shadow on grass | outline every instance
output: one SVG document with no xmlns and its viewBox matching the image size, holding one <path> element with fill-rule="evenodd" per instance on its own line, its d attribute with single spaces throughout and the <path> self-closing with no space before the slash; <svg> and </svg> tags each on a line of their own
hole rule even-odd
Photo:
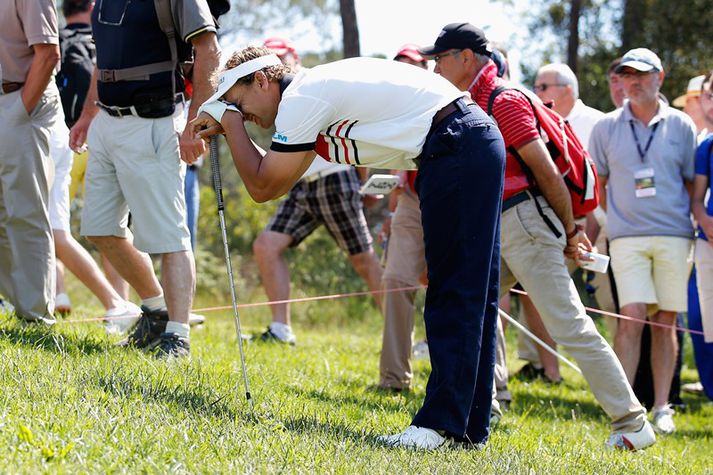
<svg viewBox="0 0 713 475">
<path fill-rule="evenodd" d="M 327 415 L 322 417 L 314 416 L 303 416 L 286 418 L 282 423 L 287 430 L 300 434 L 321 434 L 339 440 L 348 439 L 359 444 L 367 443 L 376 444 L 375 438 L 365 433 L 360 432 L 349 426 L 340 422 L 330 421 L 329 416 Z"/>
<path fill-rule="evenodd" d="M 234 419 L 239 415 L 225 402 L 229 395 L 220 396 L 216 394 L 209 394 L 197 387 L 192 388 L 168 384 L 162 377 L 155 380 L 137 379 L 135 374 L 132 379 L 118 373 L 112 373 L 108 375 L 99 375 L 95 382 L 98 387 L 106 392 L 118 397 L 129 399 L 136 396 L 147 402 L 174 403 L 182 408 L 182 410 L 197 413 L 204 416 L 226 417 Z"/>
<path fill-rule="evenodd" d="M 513 402 L 508 412 L 512 414 L 535 415 L 539 418 L 553 420 L 569 420 L 573 418 L 573 410 L 577 419 L 582 419 L 596 421 L 600 421 L 607 416 L 597 403 L 592 401 L 577 399 L 575 394 L 568 396 L 564 396 L 557 394 L 543 394 L 539 392 L 532 393 L 524 391 L 521 389 L 513 394 Z"/>
<path fill-rule="evenodd" d="M 365 386 L 361 384 L 355 388 L 350 385 L 335 387 L 333 393 L 327 390 L 307 389 L 296 386 L 290 386 L 291 391 L 298 396 L 330 404 L 341 405 L 349 404 L 365 410 L 383 410 L 391 412 L 399 412 L 421 402 L 423 396 L 407 391 L 398 393 L 375 386 Z"/>
<path fill-rule="evenodd" d="M 21 345 L 61 354 L 91 354 L 108 351 L 109 345 L 107 341 L 91 335 L 81 336 L 55 332 L 52 328 L 35 324 L 12 323 L 8 326 L 0 326 L 0 338 L 16 345 Z"/>
</svg>

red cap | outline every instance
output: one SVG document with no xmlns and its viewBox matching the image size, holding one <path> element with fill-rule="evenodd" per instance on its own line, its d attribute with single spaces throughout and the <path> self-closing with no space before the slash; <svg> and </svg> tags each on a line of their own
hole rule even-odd
<svg viewBox="0 0 713 475">
<path fill-rule="evenodd" d="M 297 54 L 295 49 L 290 42 L 283 38 L 273 37 L 274 38 L 269 38 L 264 41 L 263 46 L 273 51 L 276 55 L 281 56 L 291 53 L 297 57 Z"/>
<path fill-rule="evenodd" d="M 414 44 L 406 44 L 401 47 L 397 53 L 394 58 L 395 59 L 402 56 L 409 58 L 417 62 L 422 62 L 426 61 L 424 57 L 418 52 L 419 47 Z"/>
</svg>

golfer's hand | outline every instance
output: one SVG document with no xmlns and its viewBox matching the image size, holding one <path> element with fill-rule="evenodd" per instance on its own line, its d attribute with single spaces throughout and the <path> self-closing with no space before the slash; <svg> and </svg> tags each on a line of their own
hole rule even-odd
<svg viewBox="0 0 713 475">
<path fill-rule="evenodd" d="M 199 140 L 207 141 L 211 136 L 216 135 L 223 134 L 224 132 L 222 125 L 211 116 L 209 114 L 202 112 L 193 120 L 188 124 L 194 137 Z"/>
<path fill-rule="evenodd" d="M 88 130 L 92 120 L 90 116 L 82 114 L 70 131 L 69 138 L 69 146 L 74 152 L 79 153 L 86 151 L 86 142 Z"/>
<path fill-rule="evenodd" d="M 590 261 L 594 259 L 585 256 L 584 253 L 592 251 L 592 244 L 583 230 L 578 230 L 575 235 L 567 240 L 567 244 L 564 250 L 564 254 L 577 262 L 584 261 Z"/>
<path fill-rule="evenodd" d="M 180 137 L 179 142 L 181 159 L 189 165 L 194 163 L 206 152 L 206 146 L 204 141 L 194 133 L 192 125 L 188 123 Z"/>
</svg>

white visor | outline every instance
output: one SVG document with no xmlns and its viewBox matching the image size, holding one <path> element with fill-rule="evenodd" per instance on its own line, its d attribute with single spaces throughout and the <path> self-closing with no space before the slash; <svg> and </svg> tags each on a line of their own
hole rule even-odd
<svg viewBox="0 0 713 475">
<path fill-rule="evenodd" d="M 234 68 L 226 70 L 219 75 L 218 85 L 217 90 L 214 95 L 209 98 L 206 103 L 217 101 L 241 78 L 269 66 L 281 65 L 282 63 L 277 55 L 273 54 L 259 57 L 245 62 Z"/>
</svg>

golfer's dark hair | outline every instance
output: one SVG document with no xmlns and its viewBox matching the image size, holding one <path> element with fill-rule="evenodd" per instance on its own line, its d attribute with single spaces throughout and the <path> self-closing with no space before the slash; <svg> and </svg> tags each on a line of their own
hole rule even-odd
<svg viewBox="0 0 713 475">
<path fill-rule="evenodd" d="M 275 53 L 266 47 L 261 47 L 249 46 L 232 54 L 226 63 L 225 70 L 234 68 L 250 60 Z M 280 81 L 286 74 L 290 72 L 290 68 L 282 64 L 278 65 L 270 66 L 260 69 L 270 81 Z M 255 73 L 250 74 L 237 80 L 237 84 L 251 84 L 254 79 Z M 217 84 L 217 73 L 213 78 L 214 88 Z"/>
<path fill-rule="evenodd" d="M 86 12 L 90 10 L 92 4 L 94 3 L 93 0 L 64 0 L 62 6 L 63 14 L 65 18 L 73 15 Z"/>
<path fill-rule="evenodd" d="M 708 92 L 713 92 L 713 69 L 706 74 L 706 75 L 702 84 L 701 92 L 703 93 Z"/>
</svg>

